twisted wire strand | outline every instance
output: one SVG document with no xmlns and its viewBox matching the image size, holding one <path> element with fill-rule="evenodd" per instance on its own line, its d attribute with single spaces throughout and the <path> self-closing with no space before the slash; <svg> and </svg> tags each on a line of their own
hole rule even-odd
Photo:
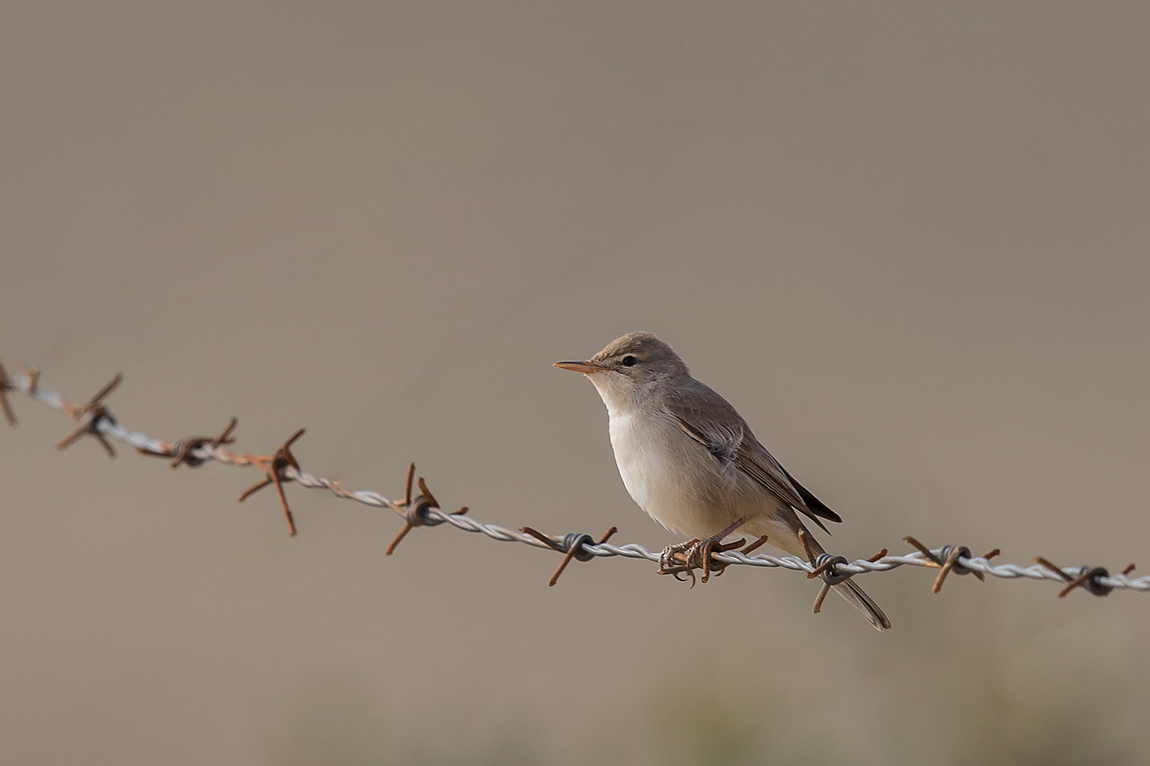
<svg viewBox="0 0 1150 766">
<path fill-rule="evenodd" d="M 1080 577 L 1090 567 L 1063 567 L 1061 576 L 1040 563 L 1025 567 L 1007 563 L 994 565 L 987 558 L 958 556 L 956 563 L 967 570 L 1004 579 L 1050 580 L 1063 584 Z M 446 523 L 466 532 L 479 533 L 500 542 L 517 542 L 543 549 L 553 549 L 538 538 L 524 532 L 482 522 L 465 515 L 447 513 L 430 506 L 421 512 L 433 523 Z M 319 477 L 289 465 L 281 469 L 280 476 L 307 488 L 328 490 L 339 497 L 375 507 L 391 509 L 402 516 L 405 512 L 401 505 L 374 491 L 345 489 L 339 482 Z M 887 555 L 872 561 L 863 559 L 835 566 L 839 573 L 854 575 L 890 571 L 902 566 L 939 568 L 939 560 L 945 557 L 947 548 L 931 549 L 933 560 L 917 550 L 904 555 Z M 96 417 L 91 426 L 107 437 L 130 445 L 141 451 L 162 454 L 170 452 L 180 443 L 166 442 L 132 430 L 107 417 Z M 735 551 L 712 554 L 713 558 L 727 564 L 783 569 L 807 573 L 814 572 L 815 566 L 794 556 L 778 556 L 762 553 L 751 556 Z M 75 409 L 57 391 L 39 387 L 38 376 L 17 373 L 10 380 L 11 387 L 73 418 Z M 640 544 L 583 543 L 582 550 L 596 557 L 620 557 L 660 562 L 660 552 L 653 552 Z M 257 465 L 262 458 L 246 453 L 237 453 L 224 447 L 205 444 L 189 451 L 199 461 L 211 460 L 230 465 Z M 1136 578 L 1120 573 L 1095 577 L 1095 582 L 1105 588 L 1150 592 L 1150 575 Z"/>
</svg>

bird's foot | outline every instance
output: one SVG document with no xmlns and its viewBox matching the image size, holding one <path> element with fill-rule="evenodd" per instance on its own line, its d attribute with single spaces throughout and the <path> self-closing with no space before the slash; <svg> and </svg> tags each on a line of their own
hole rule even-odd
<svg viewBox="0 0 1150 766">
<path fill-rule="evenodd" d="M 700 542 L 697 538 L 680 543 L 670 545 L 663 549 L 660 556 L 658 574 L 672 574 L 677 579 L 681 579 L 679 575 L 686 567 L 678 562 L 678 558 L 684 558 L 687 551 Z"/>
<path fill-rule="evenodd" d="M 669 574 L 682 582 L 689 578 L 693 588 L 695 584 L 694 570 L 702 569 L 702 582 L 707 583 L 712 573 L 716 576 L 720 575 L 728 565 L 727 562 L 712 558 L 713 554 L 741 548 L 746 542 L 744 538 L 724 545 L 721 541 L 727 532 L 704 539 L 694 539 L 666 547 L 661 553 L 658 574 Z"/>
</svg>

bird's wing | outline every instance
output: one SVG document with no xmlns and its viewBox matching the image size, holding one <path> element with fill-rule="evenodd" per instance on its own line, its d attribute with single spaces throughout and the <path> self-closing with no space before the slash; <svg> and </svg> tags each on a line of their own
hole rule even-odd
<svg viewBox="0 0 1150 766">
<path fill-rule="evenodd" d="M 795 479 L 784 468 L 784 472 L 798 491 L 811 513 L 815 515 L 836 523 L 842 523 L 841 517 Z"/>
<path fill-rule="evenodd" d="M 731 405 L 713 390 L 696 381 L 697 389 L 692 391 L 690 400 L 686 397 L 674 397 L 665 402 L 665 406 L 684 432 L 704 446 L 724 465 L 732 463 L 741 471 L 789 505 L 810 518 L 825 531 L 829 532 L 819 517 L 839 523 L 842 519 L 790 476 L 777 460 L 759 443 L 743 419 Z"/>
<path fill-rule="evenodd" d="M 699 410 L 688 405 L 680 405 L 670 409 L 671 413 L 682 430 L 702 445 L 725 467 L 737 463 L 740 449 L 743 442 L 745 429 L 742 424 L 732 419 L 724 418 L 704 418 Z"/>
<path fill-rule="evenodd" d="M 742 471 L 776 494 L 795 509 L 808 517 L 823 530 L 829 533 L 820 516 L 833 521 L 841 521 L 841 519 L 798 483 L 794 481 L 781 465 L 752 435 L 748 434 L 735 462 Z M 833 517 L 824 515 L 808 505 L 807 497 L 818 503 L 819 509 L 825 509 L 831 513 Z M 781 486 L 789 490 L 788 494 L 780 494 L 775 486 Z"/>
</svg>

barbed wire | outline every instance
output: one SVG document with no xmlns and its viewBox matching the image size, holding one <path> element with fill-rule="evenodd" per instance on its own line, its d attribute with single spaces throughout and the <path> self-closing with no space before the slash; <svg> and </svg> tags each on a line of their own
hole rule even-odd
<svg viewBox="0 0 1150 766">
<path fill-rule="evenodd" d="M 234 416 L 216 436 L 193 436 L 173 442 L 155 439 L 117 423 L 103 402 L 122 383 L 119 372 L 84 405 L 71 404 L 59 392 L 39 386 L 40 370 L 32 370 L 9 377 L 0 364 L 0 410 L 11 425 L 16 426 L 16 417 L 7 398 L 7 391 L 15 390 L 68 415 L 77 426 L 55 445 L 63 450 L 86 435 L 94 436 L 111 458 L 116 454 L 109 438 L 132 446 L 141 454 L 169 459 L 171 467 L 197 467 L 210 460 L 227 465 L 257 467 L 265 476 L 238 496 L 240 503 L 269 484 L 274 487 L 291 536 L 298 533 L 283 485 L 292 482 L 307 488 L 327 490 L 340 498 L 394 511 L 405 523 L 385 551 L 390 556 L 413 527 L 447 525 L 503 542 L 516 542 L 561 553 L 564 557 L 548 583 L 553 586 L 571 560 L 588 561 L 598 557 L 620 557 L 660 562 L 661 554 L 636 543 L 618 545 L 607 542 L 618 531 L 613 526 L 596 541 L 590 534 L 547 535 L 527 526 L 514 530 L 470 518 L 467 506 L 452 512 L 444 512 L 421 476 L 415 481 L 420 494 L 412 496 L 415 464 L 408 466 L 403 500 L 393 500 L 375 491 L 346 489 L 338 482 L 303 472 L 290 447 L 305 431 L 299 428 L 271 454 L 259 455 L 229 450 L 238 420 Z M 1116 575 L 1099 566 L 1060 567 L 1039 556 L 1029 566 L 990 563 L 1001 552 L 997 549 L 977 557 L 965 546 L 948 545 L 932 550 L 911 536 L 902 539 L 917 550 L 901 555 L 889 555 L 886 548 L 868 559 L 852 560 L 808 550 L 809 561 L 796 557 L 751 553 L 768 540 L 764 536 L 743 548 L 743 542 L 718 546 L 702 563 L 704 583 L 731 564 L 803 572 L 810 578 L 820 577 L 824 583 L 815 604 L 816 613 L 829 587 L 853 576 L 912 566 L 939 569 L 931 590 L 937 594 L 948 576 L 971 574 L 981 581 L 987 575 L 1004 579 L 1054 580 L 1064 585 L 1059 598 L 1079 588 L 1103 597 L 1115 589 L 1150 592 L 1150 576 L 1131 578 L 1132 563 Z M 694 575 L 686 561 L 684 567 L 661 573 Z"/>
</svg>

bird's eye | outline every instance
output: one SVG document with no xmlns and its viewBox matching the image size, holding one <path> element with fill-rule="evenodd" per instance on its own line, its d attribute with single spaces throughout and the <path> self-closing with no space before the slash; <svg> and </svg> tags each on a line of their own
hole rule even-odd
<svg viewBox="0 0 1150 766">
<path fill-rule="evenodd" d="M 635 356 L 631 355 L 627 355 L 622 358 L 621 363 L 624 366 L 628 367 L 632 367 L 636 365 L 638 360 Z"/>
</svg>

